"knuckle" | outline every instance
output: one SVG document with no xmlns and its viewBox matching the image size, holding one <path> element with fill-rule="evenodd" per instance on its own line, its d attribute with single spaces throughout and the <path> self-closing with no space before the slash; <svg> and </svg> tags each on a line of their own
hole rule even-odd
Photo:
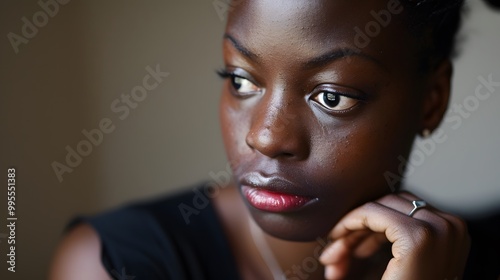
<svg viewBox="0 0 500 280">
<path fill-rule="evenodd" d="M 450 221 L 444 218 L 441 218 L 438 224 L 439 231 L 445 234 L 456 231 L 455 230 L 455 225 Z"/>
<path fill-rule="evenodd" d="M 465 220 L 460 217 L 449 215 L 446 220 L 451 226 L 448 232 L 452 233 L 459 237 L 460 238 L 465 238 L 468 234 L 468 226 Z"/>
<path fill-rule="evenodd" d="M 414 231 L 414 235 L 415 241 L 419 243 L 423 241 L 434 239 L 436 237 L 437 233 L 434 227 L 429 224 L 430 223 L 424 222 L 422 222 L 417 225 L 415 230 Z"/>
<path fill-rule="evenodd" d="M 470 237 L 468 227 L 468 225 L 466 221 L 460 217 L 455 217 L 455 221 L 456 229 L 458 232 L 460 237 L 461 237 L 467 241 L 468 243 L 470 239 Z"/>
<path fill-rule="evenodd" d="M 463 232 L 468 230 L 468 226 L 466 221 L 463 218 L 459 217 L 455 217 L 455 222 L 457 226 L 457 229 Z"/>
<path fill-rule="evenodd" d="M 379 204 L 373 201 L 370 201 L 363 204 L 362 208 L 367 211 L 373 211 L 379 208 Z"/>
</svg>

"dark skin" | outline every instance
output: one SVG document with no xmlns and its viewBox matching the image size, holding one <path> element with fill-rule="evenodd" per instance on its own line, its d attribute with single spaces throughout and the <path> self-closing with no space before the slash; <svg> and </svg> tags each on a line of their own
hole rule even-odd
<svg viewBox="0 0 500 280">
<path fill-rule="evenodd" d="M 262 256 L 262 246 L 255 243 L 256 236 L 264 239 L 281 269 L 289 279 L 461 279 L 468 252 L 469 242 L 465 223 L 459 218 L 429 206 L 416 212 L 411 218 L 407 215 L 413 207 L 411 201 L 421 199 L 412 194 L 403 192 L 392 192 L 384 177 L 386 171 L 398 174 L 399 156 L 408 157 L 414 138 L 425 129 L 433 130 L 438 126 L 446 110 L 450 92 L 451 64 L 447 59 L 441 60 L 423 74 L 419 69 L 419 38 L 411 35 L 404 21 L 405 12 L 392 16 L 392 20 L 364 47 L 356 46 L 354 26 L 361 28 L 374 19 L 370 12 L 386 9 L 388 1 L 278 0 L 237 1 L 230 13 L 223 41 L 223 49 L 226 80 L 220 102 L 220 117 L 225 148 L 234 173 L 234 183 L 221 191 L 213 200 L 224 227 L 241 275 L 245 279 L 272 279 L 271 271 Z M 87 225 L 81 225 L 66 236 L 56 255 L 50 279 L 104 279 L 109 278 L 99 261 L 100 247 L 98 235 Z M 283 213 L 258 209 L 250 204 L 242 192 L 242 178 L 250 172 L 281 177 L 288 181 L 287 192 L 312 198 L 311 203 L 295 211 Z M 292 270 L 312 256 L 318 267 L 305 273 L 304 269 Z M 318 247 L 317 238 L 332 240 L 326 247 Z M 257 232 L 252 237 L 250 228 L 253 222 Z"/>
<path fill-rule="evenodd" d="M 408 157 L 415 136 L 425 129 L 433 130 L 437 127 L 446 109 L 450 89 L 451 65 L 446 59 L 424 74 L 419 69 L 420 62 L 416 55 L 419 50 L 418 37 L 411 36 L 403 20 L 405 13 L 393 17 L 392 22 L 359 51 L 347 51 L 356 49 L 354 26 L 362 27 L 374 20 L 370 12 L 386 8 L 387 1 L 257 1 L 239 1 L 230 14 L 223 43 L 224 63 L 229 76 L 223 90 L 220 106 L 221 125 L 227 154 L 233 168 L 235 189 L 240 190 L 242 177 L 249 172 L 280 176 L 294 183 L 292 193 L 317 198 L 316 202 L 293 213 L 278 213 L 263 211 L 252 206 L 243 198 L 251 216 L 261 228 L 277 258 L 293 259 L 294 247 L 301 243 L 287 243 L 281 240 L 308 241 L 327 236 L 335 241 L 323 254 L 320 261 L 327 266 L 326 273 L 330 279 L 340 279 L 355 269 L 353 258 L 372 258 L 384 242 L 391 241 L 393 258 L 383 264 L 385 269 L 384 279 L 460 279 L 468 250 L 468 239 L 464 223 L 458 218 L 430 207 L 420 210 L 412 218 L 406 215 L 413 208 L 411 201 L 419 198 L 410 193 L 392 193 L 383 175 L 387 170 L 398 175 L 398 156 Z M 246 214 L 234 214 L 226 226 L 231 235 L 231 228 L 245 226 L 236 221 Z M 229 200 L 241 201 L 234 192 L 224 199 L 218 199 L 221 212 L 232 211 L 222 205 Z M 298 256 L 309 250 L 309 256 L 315 243 L 304 243 L 295 252 Z M 337 94 L 341 102 L 324 103 L 324 95 L 328 92 Z M 290 267 L 290 260 L 280 262 L 283 269 Z"/>
<path fill-rule="evenodd" d="M 319 198 L 318 203 L 295 215 L 284 216 L 252 211 L 252 215 L 266 232 L 281 238 L 300 241 L 307 241 L 326 234 L 348 211 L 359 205 L 388 193 L 390 189 L 382 174 L 387 170 L 397 173 L 399 155 L 407 157 L 415 134 L 421 130 L 422 78 L 416 78 L 416 61 L 412 51 L 408 51 L 401 45 L 413 48 L 414 42 L 401 24 L 393 23 L 364 49 L 362 55 L 353 55 L 325 61 L 318 66 L 309 62 L 346 47 L 352 49 L 356 47 L 352 42 L 355 35 L 352 26 L 361 26 L 372 20 L 369 10 L 381 9 L 381 5 L 365 4 L 364 6 L 349 4 L 345 1 L 315 1 L 319 6 L 322 2 L 326 7 L 319 9 L 309 1 L 268 1 L 246 1 L 237 6 L 229 18 L 226 32 L 232 39 L 224 39 L 224 60 L 229 71 L 242 70 L 241 74 L 266 92 L 245 98 L 235 97 L 229 82 L 222 93 L 220 113 L 226 150 L 236 178 L 249 171 L 276 173 L 297 184 L 301 189 L 296 191 L 302 194 Z M 362 100 L 346 97 L 346 102 L 357 103 L 348 112 L 342 113 L 337 111 L 351 105 L 329 110 L 313 99 L 323 90 L 333 92 L 344 92 Z M 256 55 L 247 56 L 238 51 L 233 40 Z M 288 12 L 297 6 L 297 12 Z"/>
</svg>

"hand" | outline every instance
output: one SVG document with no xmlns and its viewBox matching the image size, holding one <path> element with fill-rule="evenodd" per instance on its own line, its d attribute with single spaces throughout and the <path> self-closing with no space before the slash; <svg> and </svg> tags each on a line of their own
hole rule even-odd
<svg viewBox="0 0 500 280">
<path fill-rule="evenodd" d="M 329 236 L 333 241 L 322 253 L 320 260 L 325 266 L 325 279 L 342 279 L 346 276 L 353 258 L 364 258 L 372 256 L 382 245 L 388 241 L 392 243 L 392 256 L 385 269 L 382 279 L 403 279 L 407 280 L 420 279 L 430 280 L 434 279 L 443 280 L 450 280 L 461 279 L 467 259 L 470 243 L 465 222 L 457 217 L 440 211 L 428 205 L 424 208 L 419 208 L 411 217 L 407 215 L 413 208 L 412 201 L 421 199 L 410 193 L 404 192 L 395 194 L 389 194 L 373 202 L 369 202 L 353 210 L 341 219 L 330 233 Z"/>
</svg>

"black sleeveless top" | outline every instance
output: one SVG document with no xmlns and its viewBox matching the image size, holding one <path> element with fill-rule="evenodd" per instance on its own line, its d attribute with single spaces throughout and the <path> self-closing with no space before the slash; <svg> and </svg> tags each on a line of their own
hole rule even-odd
<svg viewBox="0 0 500 280">
<path fill-rule="evenodd" d="M 112 277 L 119 280 L 138 279 L 152 280 L 167 279 L 183 280 L 188 279 L 203 280 L 240 279 L 235 262 L 220 222 L 209 198 L 197 188 L 196 192 L 190 191 L 166 197 L 158 200 L 135 204 L 92 217 L 81 217 L 74 220 L 70 223 L 69 228 L 81 222 L 87 222 L 96 230 L 100 238 L 102 247 L 101 260 L 105 268 Z"/>
<path fill-rule="evenodd" d="M 217 214 L 210 201 L 201 187 L 152 201 L 134 204 L 91 217 L 81 217 L 72 221 L 68 228 L 82 222 L 87 222 L 96 230 L 100 238 L 102 247 L 101 260 L 105 268 L 113 279 L 122 280 L 136 279 L 157 280 L 171 279 L 180 280 L 192 279 L 197 280 L 236 280 L 241 278 L 237 270 L 236 264 Z M 464 279 L 490 279 L 497 280 L 500 274 L 500 215 L 496 214 L 483 219 L 468 223 L 472 242 Z"/>
</svg>

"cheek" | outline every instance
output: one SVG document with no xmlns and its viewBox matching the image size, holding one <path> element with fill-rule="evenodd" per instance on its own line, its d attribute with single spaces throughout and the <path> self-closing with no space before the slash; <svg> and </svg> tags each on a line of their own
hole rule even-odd
<svg viewBox="0 0 500 280">
<path fill-rule="evenodd" d="M 249 126 L 247 114 L 240 109 L 237 103 L 234 102 L 234 98 L 230 96 L 231 94 L 224 89 L 220 101 L 219 113 L 222 135 L 226 154 L 232 166 L 238 166 L 240 162 L 244 157 L 244 155 L 250 152 L 250 151 L 245 141 L 246 136 Z"/>
<path fill-rule="evenodd" d="M 314 138 L 313 149 L 308 169 L 312 171 L 315 184 L 321 185 L 328 189 L 330 199 L 341 197 L 346 198 L 347 203 L 351 205 L 358 205 L 392 191 L 395 186 L 386 180 L 386 173 L 401 174 L 401 158 L 407 158 L 412 146 L 416 124 L 415 110 L 408 100 L 385 100 L 366 109 L 363 114 L 351 122 L 330 127 L 327 133 Z"/>
</svg>

